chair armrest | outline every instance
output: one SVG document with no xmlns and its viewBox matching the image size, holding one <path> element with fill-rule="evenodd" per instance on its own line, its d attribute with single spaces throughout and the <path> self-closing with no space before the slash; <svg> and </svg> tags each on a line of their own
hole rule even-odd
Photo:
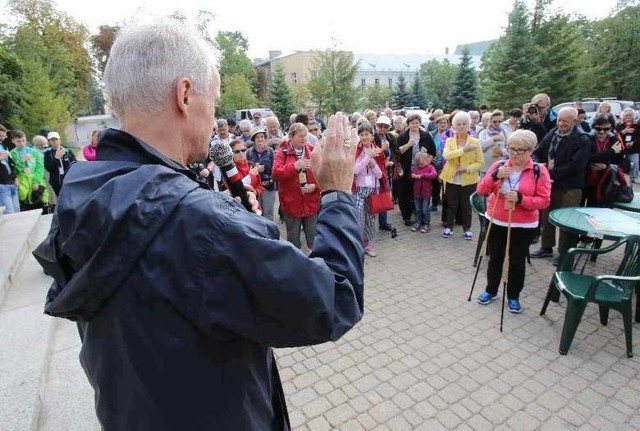
<svg viewBox="0 0 640 431">
<path fill-rule="evenodd" d="M 598 249 L 590 248 L 571 248 L 567 250 L 566 254 L 569 255 L 583 254 L 596 255 L 604 254 L 614 250 L 621 245 L 627 242 L 627 236 L 617 241 L 611 245 L 607 247 Z"/>
<path fill-rule="evenodd" d="M 585 295 L 585 299 L 589 300 L 594 298 L 596 293 L 597 289 L 602 282 L 607 281 L 633 282 L 640 282 L 640 276 L 627 276 L 605 275 L 601 275 L 594 278 L 587 291 Z M 633 293 L 633 288 L 632 286 L 631 293 Z"/>
</svg>

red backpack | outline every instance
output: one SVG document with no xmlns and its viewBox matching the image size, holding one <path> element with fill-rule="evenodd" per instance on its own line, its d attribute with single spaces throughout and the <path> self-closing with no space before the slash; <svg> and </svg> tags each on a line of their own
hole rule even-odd
<svg viewBox="0 0 640 431">
<path fill-rule="evenodd" d="M 597 185 L 596 192 L 596 199 L 597 203 L 607 206 L 611 206 L 613 202 L 623 202 L 627 203 L 632 201 L 634 196 L 632 187 L 628 184 L 622 168 L 615 164 L 611 164 L 606 169 Z"/>
</svg>

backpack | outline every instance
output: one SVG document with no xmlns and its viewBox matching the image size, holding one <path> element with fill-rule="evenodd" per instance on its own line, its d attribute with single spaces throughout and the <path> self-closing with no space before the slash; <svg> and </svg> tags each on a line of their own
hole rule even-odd
<svg viewBox="0 0 640 431">
<path fill-rule="evenodd" d="M 598 184 L 596 190 L 596 203 L 610 207 L 613 202 L 621 202 L 628 203 L 632 201 L 634 196 L 632 187 L 628 184 L 622 168 L 614 164 L 612 164 L 607 167 Z"/>
</svg>

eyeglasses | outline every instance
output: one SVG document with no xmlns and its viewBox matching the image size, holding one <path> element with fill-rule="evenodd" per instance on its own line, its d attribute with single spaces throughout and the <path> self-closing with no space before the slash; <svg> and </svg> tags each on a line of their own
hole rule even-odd
<svg viewBox="0 0 640 431">
<path fill-rule="evenodd" d="M 233 153 L 236 154 L 244 153 L 248 150 L 246 148 L 244 149 L 234 150 Z"/>
<path fill-rule="evenodd" d="M 320 130 L 317 128 L 312 128 L 314 129 L 309 129 L 310 132 L 314 132 Z"/>
<path fill-rule="evenodd" d="M 389 125 L 383 124 L 378 124 L 375 126 L 382 128 L 389 128 Z"/>
<path fill-rule="evenodd" d="M 241 130 L 241 133 L 250 133 L 251 130 L 250 129 L 248 130 Z"/>
<path fill-rule="evenodd" d="M 531 150 L 528 148 L 516 148 L 510 147 L 508 150 L 509 153 L 517 155 L 523 154 Z"/>
<path fill-rule="evenodd" d="M 597 131 L 610 131 L 611 129 L 611 127 L 597 127 L 597 126 L 593 128 Z"/>
</svg>

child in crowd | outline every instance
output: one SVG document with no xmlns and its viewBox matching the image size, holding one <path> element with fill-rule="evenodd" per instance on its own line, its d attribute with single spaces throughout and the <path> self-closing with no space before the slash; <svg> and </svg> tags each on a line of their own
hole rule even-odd
<svg viewBox="0 0 640 431">
<path fill-rule="evenodd" d="M 414 233 L 419 230 L 424 234 L 431 230 L 430 224 L 431 204 L 433 181 L 437 176 L 437 172 L 435 168 L 432 164 L 433 156 L 425 151 L 419 151 L 415 157 L 415 165 L 412 169 L 411 177 L 413 180 L 413 193 L 416 217 L 416 221 L 411 229 Z"/>
<path fill-rule="evenodd" d="M 354 172 L 355 180 L 355 190 L 357 211 L 360 215 L 360 223 L 363 233 L 365 252 L 370 257 L 377 256 L 371 246 L 375 230 L 374 226 L 375 216 L 369 212 L 369 198 L 372 194 L 376 193 L 380 186 L 380 180 L 383 176 L 382 171 L 376 160 L 377 157 L 383 157 L 383 150 L 373 145 L 374 140 L 373 127 L 367 122 L 363 122 L 358 127 L 358 133 L 360 140 L 356 153 L 355 168 Z"/>
</svg>

